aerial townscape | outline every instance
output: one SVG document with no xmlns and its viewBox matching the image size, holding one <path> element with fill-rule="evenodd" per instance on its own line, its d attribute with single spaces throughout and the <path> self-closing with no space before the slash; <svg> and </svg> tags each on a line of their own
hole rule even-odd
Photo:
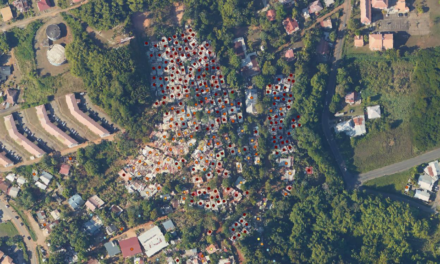
<svg viewBox="0 0 440 264">
<path fill-rule="evenodd" d="M 440 163 L 439 67 L 440 55 L 440 1 L 372 0 L 349 1 L 337 0 L 56 0 L 15 0 L 1 2 L 0 67 L 0 263 L 41 264 L 80 263 L 84 264 L 149 263 L 179 264 L 360 263 L 439 263 L 440 249 Z"/>
</svg>

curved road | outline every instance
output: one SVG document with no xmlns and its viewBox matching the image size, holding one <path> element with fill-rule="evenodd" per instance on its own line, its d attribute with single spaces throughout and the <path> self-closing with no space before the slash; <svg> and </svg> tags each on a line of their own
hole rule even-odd
<svg viewBox="0 0 440 264">
<path fill-rule="evenodd" d="M 26 245 L 30 259 L 30 263 L 33 264 L 38 264 L 36 254 L 36 245 L 34 241 L 27 239 L 31 236 L 25 226 L 21 226 L 22 219 L 16 219 L 17 213 L 15 213 L 11 207 L 7 208 L 6 206 L 7 202 L 4 200 L 4 196 L 3 194 L 0 198 L 0 209 L 4 214 L 8 215 L 14 225 L 21 236 L 25 236 L 23 239 Z"/>
</svg>

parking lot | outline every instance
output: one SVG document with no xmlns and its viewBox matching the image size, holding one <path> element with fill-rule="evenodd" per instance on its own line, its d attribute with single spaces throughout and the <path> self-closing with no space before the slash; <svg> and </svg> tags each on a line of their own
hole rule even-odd
<svg viewBox="0 0 440 264">
<path fill-rule="evenodd" d="M 430 33 L 429 20 L 429 13 L 420 14 L 420 15 L 413 11 L 406 15 L 400 14 L 401 15 L 395 14 L 389 15 L 388 17 L 384 17 L 384 19 L 378 21 L 375 23 L 379 24 L 378 30 L 382 32 L 398 32 L 405 31 L 411 35 L 425 35 Z"/>
</svg>

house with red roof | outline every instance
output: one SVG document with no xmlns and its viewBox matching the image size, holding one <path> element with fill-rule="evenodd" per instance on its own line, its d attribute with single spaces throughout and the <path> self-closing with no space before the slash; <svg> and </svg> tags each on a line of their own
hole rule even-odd
<svg viewBox="0 0 440 264">
<path fill-rule="evenodd" d="M 290 35 L 299 30 L 299 25 L 297 21 L 296 20 L 289 17 L 290 18 L 285 19 L 282 23 L 285 29 L 287 34 Z"/>
<path fill-rule="evenodd" d="M 37 5 L 40 12 L 42 12 L 49 9 L 50 7 L 49 2 L 48 4 L 48 0 L 41 0 L 37 2 Z"/>
<path fill-rule="evenodd" d="M 285 55 L 284 56 L 287 61 L 291 61 L 295 59 L 295 55 L 293 49 L 288 49 L 285 53 Z"/>
<path fill-rule="evenodd" d="M 274 21 L 276 18 L 276 11 L 272 9 L 270 11 L 269 9 L 266 15 L 267 19 L 270 21 Z"/>
<path fill-rule="evenodd" d="M 124 258 L 126 258 L 134 256 L 138 254 L 141 254 L 142 252 L 139 241 L 137 237 L 133 237 L 128 239 L 119 241 L 119 245 L 120 247 Z"/>
</svg>

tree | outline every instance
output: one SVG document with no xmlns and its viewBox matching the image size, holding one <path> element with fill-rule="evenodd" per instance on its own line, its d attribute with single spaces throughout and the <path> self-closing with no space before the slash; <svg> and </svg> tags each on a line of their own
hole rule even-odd
<svg viewBox="0 0 440 264">
<path fill-rule="evenodd" d="M 262 71 L 263 75 L 275 75 L 276 73 L 276 67 L 271 64 L 271 62 L 267 61 L 266 61 L 263 66 Z"/>
<path fill-rule="evenodd" d="M 235 69 L 239 69 L 241 65 L 241 59 L 234 53 L 229 56 L 229 62 L 231 66 Z"/>
<path fill-rule="evenodd" d="M 419 4 L 420 5 L 417 5 L 416 9 L 419 15 L 420 14 L 424 13 L 424 11 L 423 6 Z"/>
<path fill-rule="evenodd" d="M 365 43 L 367 43 L 369 41 L 369 37 L 366 33 L 363 37 Z"/>
<path fill-rule="evenodd" d="M 361 32 L 359 29 L 356 29 L 355 31 L 355 35 L 358 36 L 360 36 Z"/>
<path fill-rule="evenodd" d="M 336 35 L 337 37 L 336 32 L 337 31 L 332 31 L 329 36 L 330 41 L 334 42 L 336 39 Z"/>
<path fill-rule="evenodd" d="M 358 19 L 351 18 L 349 21 L 347 26 L 349 30 L 353 32 L 354 31 L 359 28 L 360 24 Z"/>
<path fill-rule="evenodd" d="M 262 89 L 265 87 L 266 83 L 266 82 L 263 76 L 261 75 L 257 75 L 252 78 L 253 83 L 259 88 Z"/>
<path fill-rule="evenodd" d="M 0 51 L 4 53 L 5 53 L 9 52 L 10 48 L 8 43 L 6 34 L 4 33 L 2 34 L 0 34 Z"/>
</svg>

